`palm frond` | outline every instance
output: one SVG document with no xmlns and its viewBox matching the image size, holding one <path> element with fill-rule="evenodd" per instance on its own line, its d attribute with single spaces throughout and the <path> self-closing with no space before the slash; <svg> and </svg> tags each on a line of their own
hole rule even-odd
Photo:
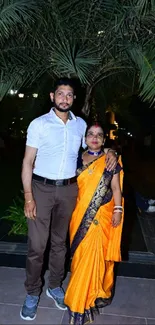
<svg viewBox="0 0 155 325">
<path fill-rule="evenodd" d="M 1 2 L 0 9 L 0 39 L 4 38 L 4 37 L 8 38 L 11 34 L 12 35 L 16 28 L 26 27 L 29 23 L 35 22 L 35 19 L 39 17 L 40 10 L 40 6 L 36 3 L 36 1 L 32 0 L 26 1 L 28 0 L 6 0 Z"/>
<path fill-rule="evenodd" d="M 137 48 L 130 50 L 130 53 L 135 64 L 138 67 L 139 73 L 138 72 L 139 81 L 140 95 L 144 101 L 149 101 L 152 105 L 155 97 L 155 47 L 152 47 L 151 49 L 143 51 L 139 48 Z"/>
<path fill-rule="evenodd" d="M 136 1 L 136 6 L 139 14 L 140 14 L 144 16 L 146 15 L 148 11 L 151 12 L 151 11 L 154 12 L 155 10 L 155 1 L 153 0 L 136 0 L 135 3 Z"/>
<path fill-rule="evenodd" d="M 0 65 L 2 86 L 1 87 L 1 96 L 4 96 L 8 88 L 20 83 L 29 84 L 35 81 L 42 76 L 46 72 L 53 76 L 59 76 L 66 75 L 79 78 L 82 83 L 91 85 L 91 88 L 105 79 L 109 80 L 110 76 L 123 75 L 131 69 L 131 74 L 140 71 L 139 80 L 140 94 L 144 100 L 152 100 L 154 89 L 154 53 L 155 31 L 155 8 L 154 0 L 67 0 L 49 0 L 45 2 L 45 0 L 5 0 L 0 6 L 0 40 L 2 44 L 0 55 Z M 130 53 L 129 44 L 132 44 L 138 51 Z"/>
<path fill-rule="evenodd" d="M 55 40 L 54 46 L 52 48 L 50 52 L 50 56 L 49 60 L 51 69 L 53 69 L 56 74 L 60 76 L 61 75 L 68 75 L 70 76 L 79 78 L 82 83 L 89 83 L 90 81 L 92 70 L 93 70 L 95 65 L 99 64 L 99 60 L 97 56 L 96 51 L 86 47 L 87 48 L 81 48 L 78 44 L 71 40 L 66 41 L 60 40 L 59 41 Z"/>
</svg>

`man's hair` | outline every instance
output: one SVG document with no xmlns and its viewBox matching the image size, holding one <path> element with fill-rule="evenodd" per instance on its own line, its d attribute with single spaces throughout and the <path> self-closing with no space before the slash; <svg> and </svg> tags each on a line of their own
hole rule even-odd
<svg viewBox="0 0 155 325">
<path fill-rule="evenodd" d="M 62 77 L 62 78 L 57 79 L 54 85 L 54 89 L 53 93 L 54 92 L 58 89 L 58 87 L 63 85 L 68 86 L 70 86 L 73 90 L 73 92 L 75 92 L 75 88 L 74 83 L 72 79 L 66 77 Z"/>
</svg>

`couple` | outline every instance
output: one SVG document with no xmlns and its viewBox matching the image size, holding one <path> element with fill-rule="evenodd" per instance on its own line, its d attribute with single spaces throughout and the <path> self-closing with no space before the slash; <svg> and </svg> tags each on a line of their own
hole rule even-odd
<svg viewBox="0 0 155 325">
<path fill-rule="evenodd" d="M 53 299 L 57 307 L 64 310 L 69 307 L 72 323 L 78 323 L 79 314 L 83 321 L 85 313 L 90 318 L 92 307 L 100 307 L 105 299 L 109 301 L 113 278 L 113 260 L 120 260 L 119 246 L 122 223 L 122 213 L 121 194 L 119 184 L 120 167 L 117 163 L 115 153 L 105 148 L 106 159 L 101 149 L 104 141 L 103 130 L 98 124 L 87 129 L 86 140 L 89 149 L 78 161 L 79 166 L 78 187 L 77 182 L 76 171 L 78 152 L 81 145 L 85 148 L 85 140 L 86 124 L 83 119 L 77 117 L 70 111 L 75 97 L 74 88 L 71 80 L 67 78 L 57 80 L 54 91 L 50 96 L 54 106 L 50 112 L 32 121 L 28 129 L 26 148 L 22 171 L 22 177 L 25 200 L 24 212 L 28 220 L 28 249 L 25 286 L 27 291 L 27 295 L 20 314 L 21 318 L 27 320 L 35 320 L 42 285 L 41 276 L 45 249 L 50 234 L 49 271 L 49 286 L 46 292 L 47 296 Z M 64 277 L 64 268 L 66 252 L 66 240 L 68 227 L 73 212 L 70 229 L 72 262 L 72 276 L 64 299 L 64 292 L 61 285 Z M 86 285 L 87 273 L 90 267 L 97 268 L 99 272 L 95 280 L 95 274 L 91 273 L 90 286 L 83 287 L 84 282 Z M 92 258 L 85 259 L 85 252 L 90 247 L 89 254 Z M 93 248 L 90 244 L 95 240 L 97 234 L 98 241 Z M 105 281 L 105 288 L 100 289 L 101 281 Z M 102 208 L 105 219 L 101 222 Z M 93 260 L 94 249 L 97 260 Z M 114 202 L 112 198 L 111 187 L 113 192 Z M 79 265 L 82 259 L 84 265 Z M 103 260 L 107 259 L 104 266 Z M 80 296 L 77 295 L 80 290 Z"/>
</svg>

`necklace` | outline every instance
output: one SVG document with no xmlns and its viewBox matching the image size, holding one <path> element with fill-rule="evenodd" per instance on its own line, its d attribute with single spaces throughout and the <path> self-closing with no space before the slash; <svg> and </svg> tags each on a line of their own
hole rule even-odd
<svg viewBox="0 0 155 325">
<path fill-rule="evenodd" d="M 87 153 L 91 155 L 98 156 L 102 153 L 102 150 L 101 150 L 97 152 L 95 152 L 88 150 Z"/>
<path fill-rule="evenodd" d="M 93 174 L 95 167 L 91 168 L 90 169 L 88 165 L 88 173 L 89 175 Z"/>
</svg>

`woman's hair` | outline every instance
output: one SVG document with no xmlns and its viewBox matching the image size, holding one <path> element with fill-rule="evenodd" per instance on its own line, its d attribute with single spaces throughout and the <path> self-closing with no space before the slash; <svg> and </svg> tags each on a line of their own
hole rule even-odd
<svg viewBox="0 0 155 325">
<path fill-rule="evenodd" d="M 93 122 L 87 126 L 85 134 L 86 137 L 87 135 L 87 134 L 90 128 L 94 126 L 99 127 L 103 130 L 103 137 L 104 135 L 104 130 L 103 125 L 99 122 L 95 121 L 97 122 Z"/>
</svg>

